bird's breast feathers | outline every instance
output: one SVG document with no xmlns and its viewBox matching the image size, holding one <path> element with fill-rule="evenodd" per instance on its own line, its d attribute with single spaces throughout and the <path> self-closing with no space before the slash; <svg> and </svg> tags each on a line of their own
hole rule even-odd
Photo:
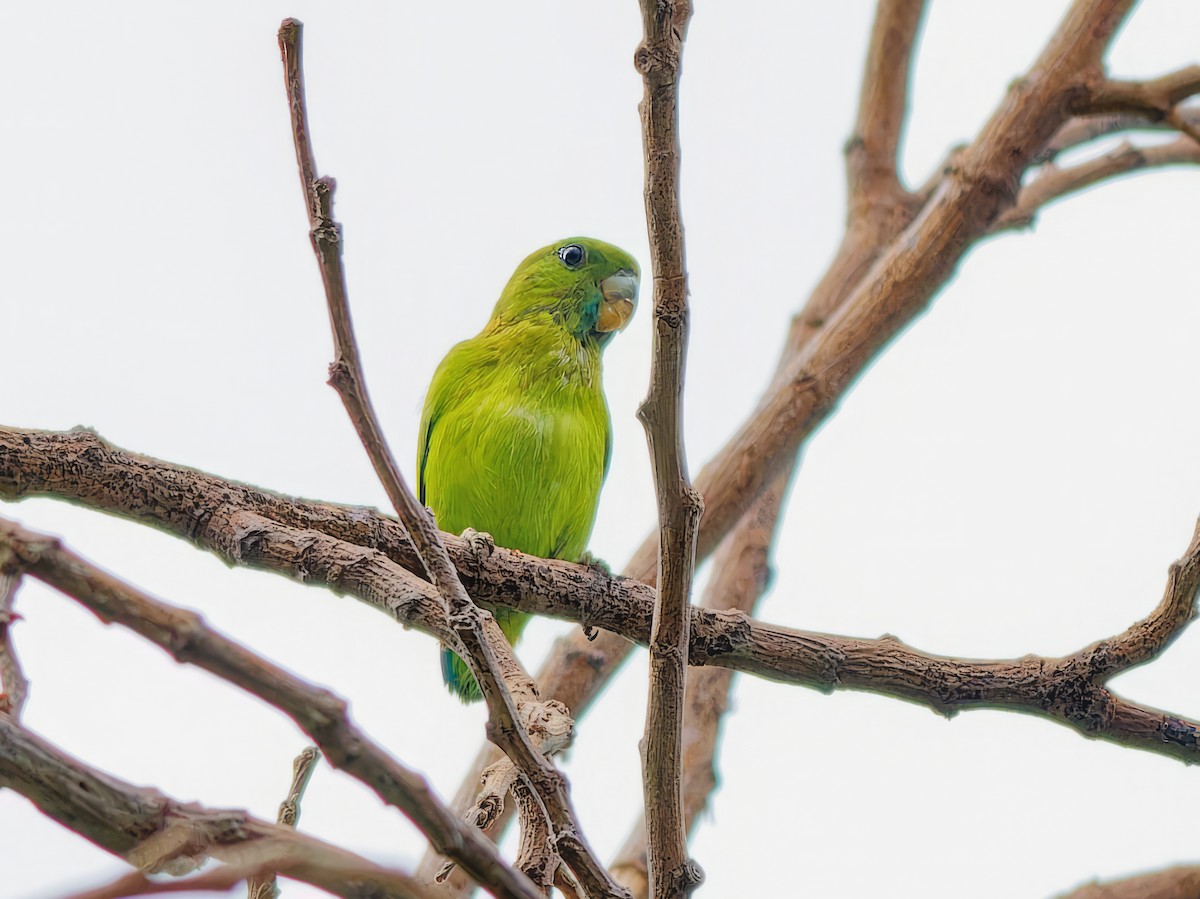
<svg viewBox="0 0 1200 899">
<path fill-rule="evenodd" d="M 542 347 L 536 357 L 507 354 L 499 364 L 475 366 L 465 376 L 455 402 L 442 409 L 430 429 L 427 461 L 423 472 L 426 503 L 436 512 L 441 528 L 456 533 L 468 527 L 491 533 L 498 544 L 545 557 L 579 558 L 593 523 L 605 470 L 610 421 L 606 403 L 600 388 L 598 361 L 582 348 L 559 345 Z"/>
</svg>

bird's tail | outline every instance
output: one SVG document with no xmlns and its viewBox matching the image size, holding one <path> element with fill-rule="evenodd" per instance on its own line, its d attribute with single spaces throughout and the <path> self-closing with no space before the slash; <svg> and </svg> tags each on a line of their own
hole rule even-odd
<svg viewBox="0 0 1200 899">
<path fill-rule="evenodd" d="M 475 702 L 482 698 L 482 694 L 474 676 L 465 662 L 453 651 L 443 646 L 441 650 L 441 661 L 443 678 L 449 690 L 465 703 Z M 507 609 L 494 609 L 493 614 L 510 644 L 515 644 L 519 639 L 531 615 Z"/>
</svg>

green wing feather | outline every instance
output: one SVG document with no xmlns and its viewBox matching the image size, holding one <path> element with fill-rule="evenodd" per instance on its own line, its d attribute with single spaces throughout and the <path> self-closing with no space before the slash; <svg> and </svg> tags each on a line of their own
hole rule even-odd
<svg viewBox="0 0 1200 899">
<path fill-rule="evenodd" d="M 419 499 L 434 511 L 441 529 L 456 533 L 470 528 L 491 534 L 497 544 L 541 557 L 578 560 L 587 546 L 611 452 L 611 422 L 601 383 L 601 350 L 610 334 L 595 331 L 600 280 L 613 272 L 637 273 L 632 259 L 609 245 L 577 238 L 572 243 L 585 245 L 598 270 L 584 273 L 564 269 L 557 257 L 557 244 L 537 252 L 517 270 L 483 333 L 454 347 L 437 369 L 426 398 L 418 445 Z M 443 648 L 442 669 L 449 688 L 467 702 L 481 697 L 469 668 L 450 650 Z M 530 616 L 504 609 L 494 609 L 498 622 L 511 643 L 518 639 Z"/>
</svg>

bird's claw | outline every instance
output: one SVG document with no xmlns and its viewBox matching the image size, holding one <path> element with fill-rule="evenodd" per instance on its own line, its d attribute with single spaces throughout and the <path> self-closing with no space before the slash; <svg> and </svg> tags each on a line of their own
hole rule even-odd
<svg viewBox="0 0 1200 899">
<path fill-rule="evenodd" d="M 596 571 L 608 577 L 612 577 L 613 573 L 611 568 L 608 563 L 588 550 L 585 550 L 579 558 L 579 564 L 583 565 Z"/>
<path fill-rule="evenodd" d="M 472 528 L 468 528 L 462 532 L 461 537 L 467 544 L 469 550 L 480 561 L 491 557 L 496 547 L 495 539 L 489 533 L 477 531 Z"/>
</svg>

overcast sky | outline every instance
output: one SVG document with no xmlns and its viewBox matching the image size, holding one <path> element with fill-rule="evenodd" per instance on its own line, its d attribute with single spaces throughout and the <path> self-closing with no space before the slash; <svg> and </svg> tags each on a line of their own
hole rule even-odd
<svg viewBox="0 0 1200 899">
<path fill-rule="evenodd" d="M 331 354 L 324 301 L 307 238 L 274 39 L 287 14 L 305 21 L 309 103 L 319 169 L 336 177 L 352 302 L 374 399 L 408 476 L 424 389 L 445 350 L 481 327 L 512 269 L 530 250 L 566 235 L 591 234 L 630 249 L 647 267 L 635 50 L 641 29 L 635 2 L 288 3 L 224 2 L 6 4 L 0 16 L 5 281 L 0 423 L 57 430 L 85 423 L 119 446 L 282 492 L 383 507 L 387 504 L 325 373 Z M 935 303 L 865 375 L 806 451 L 779 537 L 776 582 L 758 617 L 791 626 L 871 637 L 889 632 L 926 651 L 981 658 L 1066 653 L 1120 630 L 1152 609 L 1200 511 L 1195 345 L 1200 322 L 1195 273 L 1200 171 L 1176 169 L 1110 183 L 1046 211 L 1036 229 L 979 245 Z M 1196 776 L 1177 761 L 1094 742 L 1040 719 L 973 711 L 948 722 L 919 707 L 863 694 L 820 694 L 739 676 L 720 758 L 721 786 L 691 848 L 709 877 L 701 896 L 1046 896 L 1085 880 L 1195 860 Z M 774 365 L 788 321 L 829 261 L 844 218 L 841 148 L 851 126 L 873 3 L 700 2 L 688 37 L 682 98 L 683 194 L 693 315 L 686 401 L 687 454 L 696 471 L 752 408 Z M 482 740 L 483 707 L 461 705 L 442 688 L 435 642 L 350 599 L 225 565 L 179 540 L 91 512 L 42 499 L 0 509 L 170 602 L 196 609 L 226 634 L 351 700 L 354 720 L 450 797 Z M 14 634 L 33 686 L 26 724 L 88 763 L 177 797 L 273 818 L 305 736 L 281 714 L 118 629 L 103 627 L 71 601 L 28 583 Z M 904 174 L 919 183 L 951 145 L 971 137 L 1052 32 L 1066 2 L 934 1 L 915 70 Z M 607 860 L 623 841 L 641 800 L 637 746 L 645 705 L 645 654 L 640 650 L 581 726 L 566 767 L 586 834 Z M 616 451 L 590 548 L 619 569 L 654 522 L 645 440 L 633 414 L 648 382 L 650 291 L 635 321 L 605 354 Z M 6 897 L 48 897 L 115 877 L 123 864 L 0 791 L 0 865 Z M 425 845 L 413 826 L 355 781 L 322 765 L 303 804 L 303 829 L 386 863 L 414 867 Z M 1145 0 L 1110 56 L 1117 75 L 1152 76 L 1195 60 L 1200 6 L 1191 0 Z M 1189 632 L 1159 660 L 1115 683 L 1124 696 L 1187 716 L 1200 717 L 1199 632 Z M 532 668 L 567 623 L 536 621 L 519 650 Z"/>
</svg>

